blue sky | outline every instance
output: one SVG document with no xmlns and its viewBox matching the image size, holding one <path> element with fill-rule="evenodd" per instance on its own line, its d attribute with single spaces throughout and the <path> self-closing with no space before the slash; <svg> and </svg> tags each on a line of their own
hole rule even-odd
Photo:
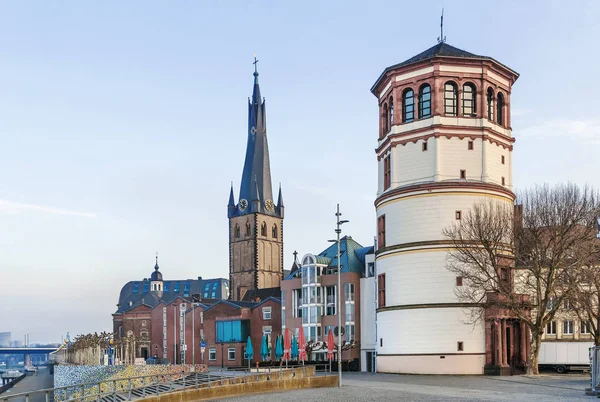
<svg viewBox="0 0 600 402">
<path fill-rule="evenodd" d="M 252 93 L 252 53 L 258 53 L 261 90 L 267 101 L 268 133 L 274 189 L 281 182 L 286 205 L 285 234 L 285 265 L 292 264 L 292 252 L 320 252 L 334 235 L 335 205 L 339 201 L 345 219 L 352 221 L 343 228 L 363 245 L 372 243 L 375 231 L 373 202 L 376 190 L 377 101 L 368 91 L 383 69 L 433 46 L 439 34 L 439 13 L 444 6 L 447 43 L 474 53 L 493 57 L 522 74 L 513 88 L 514 180 L 518 189 L 536 183 L 569 181 L 600 186 L 596 159 L 600 149 L 600 120 L 595 101 L 599 92 L 597 39 L 600 35 L 600 3 L 545 1 L 320 2 L 230 1 L 143 1 L 0 1 L 0 223 L 0 331 L 9 329 L 17 340 L 27 331 L 32 342 L 60 340 L 61 334 L 109 330 L 121 285 L 150 275 L 157 250 L 164 278 L 228 277 L 228 253 L 226 207 L 230 182 L 238 192 L 246 144 L 247 98 Z"/>
</svg>

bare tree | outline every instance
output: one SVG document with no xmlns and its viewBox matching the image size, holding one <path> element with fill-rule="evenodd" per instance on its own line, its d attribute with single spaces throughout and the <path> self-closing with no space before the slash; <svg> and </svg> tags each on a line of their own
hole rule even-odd
<svg viewBox="0 0 600 402">
<path fill-rule="evenodd" d="M 587 263 L 595 252 L 593 234 L 599 209 L 597 192 L 587 187 L 581 188 L 573 184 L 552 186 L 536 186 L 519 194 L 516 217 L 513 206 L 505 202 L 496 201 L 475 205 L 466 213 L 461 221 L 444 230 L 443 235 L 453 244 L 448 256 L 447 268 L 463 279 L 463 287 L 457 287 L 457 295 L 460 301 L 472 305 L 469 309 L 471 322 L 483 319 L 485 309 L 508 311 L 514 317 L 525 323 L 531 332 L 531 345 L 527 365 L 527 374 L 538 374 L 538 356 L 544 329 L 553 319 L 559 306 L 569 295 L 576 283 L 576 270 Z"/>
<path fill-rule="evenodd" d="M 568 304 L 570 308 L 576 315 L 580 322 L 580 333 L 584 326 L 592 337 L 595 345 L 600 347 L 600 255 L 597 255 L 590 263 L 580 267 L 577 271 L 573 289 L 569 294 Z M 596 244 L 600 243 L 600 239 L 596 239 Z"/>
</svg>

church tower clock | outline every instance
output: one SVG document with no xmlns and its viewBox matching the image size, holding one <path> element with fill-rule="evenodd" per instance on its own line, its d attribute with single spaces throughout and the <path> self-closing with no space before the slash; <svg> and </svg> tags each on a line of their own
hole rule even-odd
<svg viewBox="0 0 600 402">
<path fill-rule="evenodd" d="M 241 183 L 238 204 L 235 203 L 233 185 L 231 189 L 228 206 L 229 232 L 229 261 L 230 299 L 240 301 L 248 290 L 279 287 L 283 274 L 283 228 L 284 208 L 281 187 L 279 191 L 277 204 L 273 203 L 271 177 L 266 128 L 266 114 L 265 101 L 261 98 L 258 80 L 257 63 L 255 58 L 254 86 L 252 96 L 249 100 L 248 111 L 248 136 L 246 154 Z"/>
</svg>

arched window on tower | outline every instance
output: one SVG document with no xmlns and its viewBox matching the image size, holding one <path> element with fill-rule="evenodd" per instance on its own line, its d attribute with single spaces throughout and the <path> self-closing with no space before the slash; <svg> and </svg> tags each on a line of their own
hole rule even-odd
<svg viewBox="0 0 600 402">
<path fill-rule="evenodd" d="M 263 221 L 261 225 L 261 236 L 265 236 L 266 238 L 267 234 L 267 226 L 265 222 Z"/>
<path fill-rule="evenodd" d="M 389 125 L 390 129 L 393 125 L 394 123 L 394 106 L 393 99 L 394 98 L 390 97 L 389 102 L 388 112 L 389 120 Z"/>
<path fill-rule="evenodd" d="M 457 106 L 458 94 L 457 85 L 453 82 L 447 82 L 444 86 L 444 112 L 446 116 L 457 116 Z"/>
<path fill-rule="evenodd" d="M 239 224 L 236 223 L 234 230 L 234 236 L 235 238 L 239 238 L 240 236 L 240 228 Z"/>
<path fill-rule="evenodd" d="M 488 88 L 487 93 L 487 114 L 488 120 L 493 121 L 494 121 L 494 93 L 492 88 Z"/>
<path fill-rule="evenodd" d="M 414 121 L 414 94 L 413 90 L 409 88 L 403 92 L 403 108 L 402 106 L 403 114 L 403 122 L 406 123 Z"/>
<path fill-rule="evenodd" d="M 430 85 L 426 84 L 422 85 L 419 91 L 419 98 L 418 102 L 419 112 L 419 118 L 426 118 L 431 116 L 431 89 Z"/>
<path fill-rule="evenodd" d="M 251 234 L 251 226 L 249 222 L 247 220 L 246 225 L 246 236 L 250 236 Z"/>
<path fill-rule="evenodd" d="M 277 231 L 278 233 L 277 229 L 277 225 L 275 223 L 272 228 L 272 238 L 277 238 L 278 236 Z"/>
<path fill-rule="evenodd" d="M 384 136 L 389 130 L 389 124 L 388 107 L 387 103 L 384 103 L 383 108 L 383 132 Z"/>
<path fill-rule="evenodd" d="M 498 93 L 497 97 L 496 108 L 497 109 L 496 114 L 496 121 L 499 125 L 503 125 L 503 114 L 504 102 L 504 98 L 502 93 Z"/>
<path fill-rule="evenodd" d="M 473 117 L 476 115 L 476 90 L 474 84 L 470 83 L 463 84 L 463 91 L 462 102 L 463 114 L 464 116 Z"/>
</svg>

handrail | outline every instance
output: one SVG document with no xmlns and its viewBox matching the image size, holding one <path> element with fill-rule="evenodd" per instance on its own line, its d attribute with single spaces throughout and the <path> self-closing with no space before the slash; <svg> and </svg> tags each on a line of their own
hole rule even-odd
<svg viewBox="0 0 600 402">
<path fill-rule="evenodd" d="M 50 402 L 54 400 L 71 402 L 75 401 L 86 402 L 96 401 L 100 402 L 103 397 L 111 396 L 115 402 L 117 393 L 124 393 L 125 398 L 131 402 L 134 392 L 141 390 L 141 398 L 146 397 L 148 387 L 157 387 L 149 393 L 160 394 L 193 387 L 198 388 L 200 384 L 205 384 L 209 387 L 213 386 L 212 383 L 218 382 L 222 385 L 225 378 L 235 378 L 242 377 L 242 375 L 224 375 L 223 369 L 216 372 L 186 372 L 174 374 L 157 374 L 113 379 L 96 382 L 90 382 L 7 395 L 7 394 L 0 395 L 0 402 L 7 402 L 16 398 L 25 397 L 25 402 L 29 402 L 31 396 L 37 394 L 45 394 L 45 401 Z M 258 382 L 260 374 L 267 374 L 265 381 L 270 381 L 273 372 L 278 373 L 280 380 L 284 370 L 290 370 L 295 378 L 298 369 L 302 369 L 303 376 L 306 368 L 311 365 L 291 365 L 286 368 L 285 366 L 271 366 L 263 367 L 263 372 L 259 370 L 244 368 L 229 370 L 235 372 L 244 373 L 243 378 L 255 375 Z M 162 384 L 170 390 L 162 392 L 157 388 Z M 142 385 L 135 386 L 134 381 L 142 379 Z M 182 385 L 179 389 L 173 385 Z M 201 376 L 207 377 L 198 381 Z M 107 385 L 103 392 L 103 384 Z M 168 381 L 163 380 L 170 377 Z M 323 365 L 327 367 L 328 363 Z"/>
</svg>

